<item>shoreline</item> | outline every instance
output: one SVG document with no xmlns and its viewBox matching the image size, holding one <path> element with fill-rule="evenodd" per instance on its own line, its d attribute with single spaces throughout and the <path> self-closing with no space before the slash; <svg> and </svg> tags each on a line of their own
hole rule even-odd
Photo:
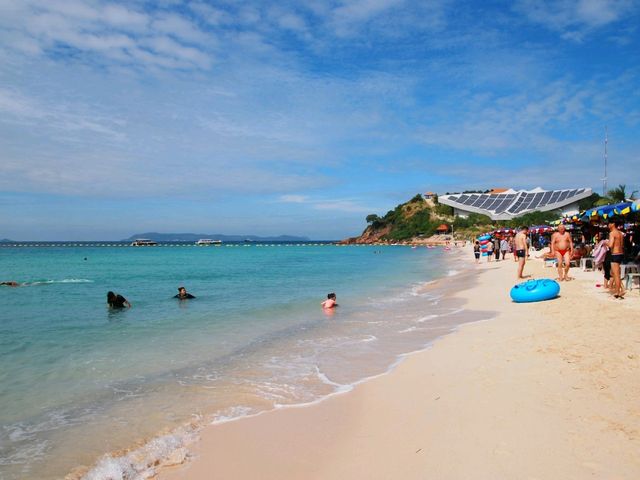
<svg viewBox="0 0 640 480">
<path fill-rule="evenodd" d="M 315 372 L 324 384 L 333 386 L 333 390 L 309 401 L 286 403 L 282 405 L 274 404 L 272 408 L 255 412 L 244 411 L 244 401 L 239 397 L 239 411 L 229 412 L 229 416 L 203 412 L 199 412 L 199 418 L 175 428 L 162 430 L 151 436 L 136 442 L 131 448 L 117 449 L 98 458 L 89 466 L 79 466 L 70 471 L 65 478 L 71 479 L 84 478 L 109 478 L 110 472 L 122 471 L 127 479 L 128 472 L 134 472 L 142 478 L 148 478 L 159 465 L 171 465 L 183 463 L 188 458 L 191 445 L 204 426 L 205 430 L 211 424 L 220 425 L 257 417 L 269 412 L 314 406 L 329 398 L 351 391 L 362 383 L 386 374 L 404 360 L 407 354 L 427 348 L 443 331 L 450 332 L 452 326 L 461 323 L 456 301 L 452 302 L 446 299 L 453 297 L 450 287 L 443 283 L 453 275 L 462 280 L 465 275 L 458 275 L 463 269 L 459 267 L 463 249 L 456 248 L 449 252 L 442 251 L 441 255 L 445 255 L 442 272 L 436 278 L 406 285 L 406 291 L 403 295 L 408 299 L 414 297 L 412 301 L 415 309 L 415 301 L 422 302 L 423 308 L 430 302 L 438 306 L 432 307 L 440 314 L 433 316 L 436 320 L 415 317 L 416 324 L 422 332 L 417 332 L 407 335 L 406 339 L 414 338 L 407 343 L 408 349 L 403 350 L 382 362 L 386 356 L 375 355 L 369 360 L 375 360 L 359 376 L 345 382 L 346 376 L 342 373 L 336 378 L 329 372 L 326 378 L 321 364 Z M 389 344 L 373 336 L 365 335 L 375 340 L 376 349 Z M 389 305 L 396 305 L 395 294 L 381 312 L 390 312 Z M 402 311 L 410 305 L 403 300 L 405 307 L 397 312 Z M 356 356 L 352 358 L 361 363 L 362 359 Z M 399 316 L 398 321 L 406 323 L 406 319 L 401 320 Z M 334 333 L 339 335 L 338 331 L 331 328 Z M 372 341 L 366 338 L 360 342 Z M 421 339 L 428 344 L 420 343 Z M 403 334 L 402 330 L 395 328 Z M 416 328 L 412 327 L 407 332 Z"/>
<path fill-rule="evenodd" d="M 553 331 L 554 323 L 571 324 L 570 306 L 579 301 L 586 316 L 581 325 L 588 323 L 590 312 L 604 319 L 631 311 L 640 303 L 630 298 L 627 303 L 594 297 L 587 284 L 593 276 L 574 271 L 577 280 L 562 286 L 561 298 L 537 304 L 512 304 L 508 298 L 508 288 L 515 283 L 515 265 L 511 257 L 505 261 L 479 265 L 476 284 L 456 295 L 464 300 L 467 310 L 485 310 L 493 296 L 496 301 L 494 318 L 461 325 L 417 352 L 402 355 L 395 368 L 360 383 L 344 394 L 330 396 L 315 404 L 267 411 L 256 416 L 204 427 L 200 440 L 191 446 L 195 456 L 183 465 L 161 468 L 156 478 L 167 480 L 213 478 L 422 478 L 429 470 L 438 478 L 518 478 L 527 477 L 556 478 L 560 470 L 564 479 L 603 475 L 603 465 L 614 463 L 615 478 L 637 478 L 640 474 L 640 463 L 632 453 L 640 449 L 640 414 L 632 400 L 640 391 L 631 376 L 639 371 L 640 337 L 636 343 L 616 330 L 609 335 L 629 340 L 627 358 L 619 366 L 628 382 L 623 398 L 614 398 L 615 409 L 626 412 L 614 433 L 600 431 L 598 420 L 584 420 L 603 413 L 597 400 L 603 388 L 587 389 L 579 373 L 570 369 L 558 375 L 557 367 L 563 367 L 570 345 L 532 349 L 531 343 Z M 525 269 L 536 277 L 556 275 L 533 258 Z M 560 397 L 566 396 L 586 414 L 574 416 Z M 610 445 L 607 456 L 597 448 L 603 439 Z M 500 337 L 509 346 L 486 343 Z M 588 448 L 589 456 L 576 455 L 581 446 Z M 519 362 L 504 357 L 507 351 Z M 604 455 L 607 461 L 593 461 Z"/>
</svg>

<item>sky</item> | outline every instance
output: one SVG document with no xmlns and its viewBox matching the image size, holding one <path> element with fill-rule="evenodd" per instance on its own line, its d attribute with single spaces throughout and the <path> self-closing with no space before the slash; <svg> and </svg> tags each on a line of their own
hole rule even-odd
<svg viewBox="0 0 640 480">
<path fill-rule="evenodd" d="M 421 191 L 441 193 L 498 187 L 529 188 L 589 187 L 602 194 L 605 127 L 608 133 L 608 188 L 624 184 L 629 192 L 640 189 L 640 0 L 523 0 L 499 1 L 408 0 L 204 1 L 0 0 L 0 238 L 19 240 L 115 240 L 148 231 L 268 235 L 301 235 L 316 239 L 338 239 L 361 234 L 367 214 L 383 214 Z"/>
</svg>

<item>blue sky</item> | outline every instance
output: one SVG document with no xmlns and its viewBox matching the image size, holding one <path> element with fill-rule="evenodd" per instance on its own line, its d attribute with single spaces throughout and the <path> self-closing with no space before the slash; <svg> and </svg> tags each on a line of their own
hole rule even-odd
<svg viewBox="0 0 640 480">
<path fill-rule="evenodd" d="M 601 194 L 604 128 L 609 130 L 609 187 L 625 183 L 629 191 L 640 189 L 640 4 L 635 0 L 477 1 L 350 0 L 290 2 L 232 1 L 196 1 L 0 0 L 0 239 L 118 239 L 143 231 L 273 235 L 294 234 L 331 240 L 361 233 L 368 213 L 382 214 L 419 192 L 498 187 L 533 188 L 591 187 Z"/>
</svg>

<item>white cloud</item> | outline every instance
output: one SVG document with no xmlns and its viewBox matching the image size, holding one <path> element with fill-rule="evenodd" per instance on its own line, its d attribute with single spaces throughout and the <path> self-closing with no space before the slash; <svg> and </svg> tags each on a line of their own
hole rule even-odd
<svg viewBox="0 0 640 480">
<path fill-rule="evenodd" d="M 0 11 L 7 14 L 4 20 L 0 18 L 0 39 L 6 39 L 5 45 L 33 55 L 38 55 L 46 52 L 59 51 L 61 47 L 70 47 L 88 55 L 92 63 L 119 64 L 141 67 L 192 69 L 206 70 L 212 66 L 213 52 L 218 44 L 213 32 L 205 32 L 193 21 L 176 13 L 154 10 L 149 13 L 113 3 L 86 1 L 39 1 L 31 0 L 24 3 L 20 9 L 0 5 Z"/>
<path fill-rule="evenodd" d="M 54 136 L 64 132 L 68 133 L 87 132 L 93 135 L 97 134 L 110 141 L 122 141 L 125 137 L 121 127 L 122 122 L 118 119 L 103 117 L 86 105 L 61 105 L 50 102 L 43 103 L 36 99 L 27 97 L 15 90 L 0 88 L 0 124 L 14 122 L 20 125 L 32 125 L 38 127 L 43 135 L 52 131 Z"/>
<path fill-rule="evenodd" d="M 212 7 L 212 6 L 202 2 L 189 2 L 189 8 L 201 18 L 204 22 L 214 26 L 219 26 L 231 24 L 233 23 L 233 16 L 221 9 Z"/>
<path fill-rule="evenodd" d="M 150 59 L 158 60 L 158 57 L 165 59 L 169 57 L 185 65 L 189 65 L 206 69 L 211 66 L 212 60 L 210 56 L 195 48 L 183 45 L 168 37 L 154 36 L 141 42 L 143 46 L 148 48 L 157 55 L 152 54 L 148 55 Z"/>
<path fill-rule="evenodd" d="M 305 22 L 303 18 L 297 15 L 288 13 L 290 14 L 285 14 L 279 18 L 279 25 L 283 28 L 299 32 L 305 32 L 307 29 Z"/>
<path fill-rule="evenodd" d="M 514 7 L 516 11 L 525 15 L 530 21 L 543 25 L 551 30 L 563 33 L 563 37 L 570 40 L 580 41 L 591 31 L 606 26 L 622 19 L 627 15 L 637 9 L 637 3 L 633 0 L 518 0 Z"/>
<path fill-rule="evenodd" d="M 369 213 L 377 208 L 366 205 L 366 206 L 352 200 L 338 199 L 335 200 L 329 200 L 319 201 L 313 205 L 313 208 L 317 210 L 334 211 L 353 213 Z"/>
<path fill-rule="evenodd" d="M 187 42 L 208 45 L 212 40 L 212 36 L 204 32 L 196 25 L 191 21 L 177 14 L 171 14 L 163 13 L 156 16 L 152 23 L 152 30 L 173 36 L 176 38 Z"/>
<path fill-rule="evenodd" d="M 279 198 L 280 201 L 286 203 L 303 203 L 307 202 L 309 197 L 304 195 L 300 195 L 289 194 L 285 195 L 281 195 Z"/>
<path fill-rule="evenodd" d="M 303 204 L 314 210 L 323 211 L 331 211 L 347 213 L 367 213 L 372 211 L 372 207 L 363 205 L 359 202 L 352 199 L 337 199 L 313 198 L 307 195 L 291 194 L 286 194 L 279 197 L 278 201 L 282 203 L 286 203 Z"/>
<path fill-rule="evenodd" d="M 324 19 L 329 29 L 338 37 L 356 37 L 358 41 L 377 42 L 385 38 L 401 37 L 417 32 L 433 32 L 442 30 L 446 24 L 446 18 L 450 0 L 435 0 L 428 2 L 413 2 L 405 0 L 345 0 L 329 12 Z M 357 38 L 365 32 L 367 34 L 365 38 Z"/>
<path fill-rule="evenodd" d="M 405 0 L 344 0 L 340 6 L 333 11 L 334 22 L 341 24 L 351 24 L 366 21 L 387 11 L 392 8 L 401 6 Z"/>
<path fill-rule="evenodd" d="M 111 4 L 105 6 L 102 12 L 102 17 L 107 24 L 117 27 L 120 27 L 130 31 L 146 31 L 149 25 L 149 18 L 146 14 L 134 11 L 121 5 L 115 5 Z"/>
</svg>

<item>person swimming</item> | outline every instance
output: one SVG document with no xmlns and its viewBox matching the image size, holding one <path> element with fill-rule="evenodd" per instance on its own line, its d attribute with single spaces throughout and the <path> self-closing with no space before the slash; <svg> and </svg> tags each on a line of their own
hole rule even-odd
<svg viewBox="0 0 640 480">
<path fill-rule="evenodd" d="M 182 286 L 178 288 L 178 293 L 173 297 L 181 300 L 189 299 L 193 299 L 197 298 L 193 295 L 187 292 L 185 287 Z"/>
<path fill-rule="evenodd" d="M 336 304 L 337 298 L 335 293 L 329 293 L 327 296 L 327 300 L 323 301 L 321 304 L 323 309 L 329 309 L 337 307 L 338 306 L 337 302 Z"/>
<path fill-rule="evenodd" d="M 5 286 L 16 287 L 20 286 L 20 283 L 13 281 L 2 281 L 1 283 L 0 281 L 0 286 Z"/>
<path fill-rule="evenodd" d="M 107 301 L 109 308 L 118 309 L 125 308 L 130 308 L 131 304 L 126 298 L 119 294 L 116 294 L 110 290 L 107 294 Z"/>
</svg>

